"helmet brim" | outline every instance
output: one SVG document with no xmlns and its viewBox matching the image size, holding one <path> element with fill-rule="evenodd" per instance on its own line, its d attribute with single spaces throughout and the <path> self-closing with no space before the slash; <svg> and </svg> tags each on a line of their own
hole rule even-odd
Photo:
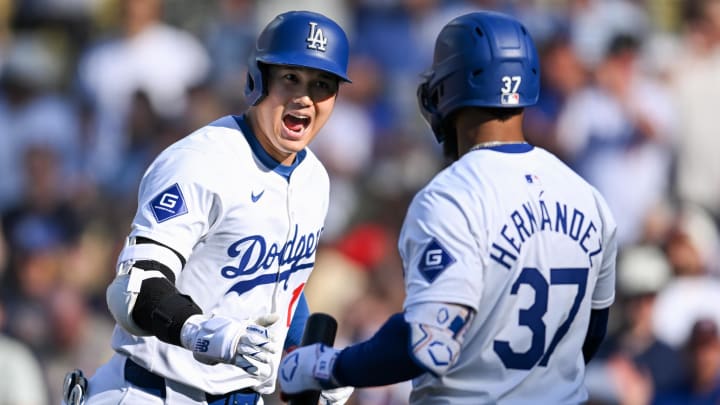
<svg viewBox="0 0 720 405">
<path fill-rule="evenodd" d="M 317 57 L 309 57 L 308 55 L 300 53 L 289 55 L 267 55 L 263 57 L 258 57 L 256 61 L 266 64 L 274 65 L 289 66 L 319 70 L 333 75 L 337 77 L 342 81 L 352 83 L 349 77 L 343 73 L 343 69 L 335 62 L 325 59 Z M 287 62 L 290 60 L 294 61 L 291 63 Z"/>
</svg>

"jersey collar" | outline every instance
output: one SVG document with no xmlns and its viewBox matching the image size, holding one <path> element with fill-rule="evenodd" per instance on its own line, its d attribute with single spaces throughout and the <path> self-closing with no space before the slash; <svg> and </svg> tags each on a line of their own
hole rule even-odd
<svg viewBox="0 0 720 405">
<path fill-rule="evenodd" d="M 472 150 L 491 150 L 506 153 L 523 153 L 531 151 L 535 147 L 528 143 L 510 143 L 508 144 L 501 144 L 497 145 L 471 149 Z"/>
<path fill-rule="evenodd" d="M 264 165 L 285 178 L 289 181 L 290 176 L 296 167 L 303 161 L 308 152 L 304 149 L 298 152 L 295 160 L 292 165 L 283 165 L 275 159 L 262 147 L 248 124 L 244 115 L 242 116 L 233 116 L 236 122 L 249 144 L 254 154 L 261 162 Z"/>
</svg>

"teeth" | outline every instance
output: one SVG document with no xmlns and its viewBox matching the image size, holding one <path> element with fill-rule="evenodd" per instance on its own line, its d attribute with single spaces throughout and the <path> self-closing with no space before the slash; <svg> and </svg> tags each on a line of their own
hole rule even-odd
<svg viewBox="0 0 720 405">
<path fill-rule="evenodd" d="M 305 115 L 296 114 L 292 113 L 287 114 L 289 115 L 299 119 L 308 119 L 309 117 Z"/>
</svg>

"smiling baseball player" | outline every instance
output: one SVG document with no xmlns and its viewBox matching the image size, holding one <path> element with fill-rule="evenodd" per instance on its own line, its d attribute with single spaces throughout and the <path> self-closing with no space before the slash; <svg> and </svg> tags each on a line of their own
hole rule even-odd
<svg viewBox="0 0 720 405">
<path fill-rule="evenodd" d="M 148 168 L 139 187 L 138 208 L 127 243 L 118 258 L 117 276 L 107 290 L 107 304 L 117 323 L 111 343 L 117 355 L 95 372 L 88 385 L 87 404 L 262 404 L 261 395 L 273 391 L 283 343 L 297 346 L 309 311 L 302 290 L 312 270 L 328 207 L 329 181 L 325 168 L 307 146 L 331 116 L 340 82 L 347 82 L 348 43 L 345 33 L 335 22 L 318 13 L 299 11 L 278 15 L 260 34 L 249 70 L 245 96 L 251 107 L 243 116 L 226 116 L 198 130 L 165 149 Z M 344 390 L 329 395 L 330 403 L 342 404 L 352 391 Z"/>
<path fill-rule="evenodd" d="M 523 108 L 537 102 L 539 91 L 539 66 L 535 47 L 525 27 L 508 15 L 490 12 L 479 12 L 460 16 L 446 25 L 437 38 L 433 66 L 417 89 L 421 110 L 452 163 L 419 192 L 411 203 L 400 234 L 399 249 L 403 261 L 406 292 L 404 311 L 391 317 L 371 339 L 340 350 L 317 344 L 297 349 L 282 360 L 279 378 L 284 397 L 307 390 L 349 385 L 359 387 L 383 385 L 414 379 L 409 403 L 438 405 L 521 404 L 578 404 L 588 399 L 583 383 L 585 363 L 591 359 L 605 334 L 609 307 L 614 299 L 616 226 L 604 200 L 597 191 L 549 152 L 526 143 L 522 132 Z"/>
</svg>

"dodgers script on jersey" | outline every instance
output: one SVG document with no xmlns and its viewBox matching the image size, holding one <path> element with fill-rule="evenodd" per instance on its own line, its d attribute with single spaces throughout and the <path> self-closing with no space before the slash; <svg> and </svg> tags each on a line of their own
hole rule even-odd
<svg viewBox="0 0 720 405">
<path fill-rule="evenodd" d="M 582 347 L 589 321 L 590 309 L 608 308 L 614 301 L 615 223 L 603 199 L 597 191 L 547 151 L 524 143 L 472 150 L 436 176 L 413 200 L 401 232 L 399 247 L 403 261 L 407 291 L 405 307 L 422 302 L 445 302 L 465 305 L 475 310 L 476 315 L 468 330 L 457 362 L 440 381 L 427 373 L 413 381 L 412 404 L 434 404 L 473 405 L 490 403 L 577 404 L 586 400 Z"/>
<path fill-rule="evenodd" d="M 137 213 L 132 224 L 131 237 L 146 237 L 172 248 L 186 258 L 187 263 L 175 280 L 180 293 L 190 295 L 206 314 L 218 314 L 240 320 L 275 312 L 281 317 L 270 329 L 280 341 L 284 341 L 298 299 L 314 265 L 315 255 L 328 207 L 329 183 L 327 172 L 311 151 L 306 149 L 298 153 L 296 164 L 292 169 L 277 164 L 260 146 L 241 116 L 226 116 L 182 139 L 164 151 L 147 170 L 140 185 Z M 221 364 L 207 366 L 194 359 L 191 352 L 181 347 L 164 343 L 154 337 L 136 337 L 116 326 L 113 337 L 113 348 L 132 357 L 140 365 L 171 380 L 198 387 L 209 393 L 220 394 L 251 386 L 261 393 L 271 392 L 274 388 L 276 373 L 260 385 L 236 366 Z M 278 365 L 282 354 L 278 352 L 272 362 Z"/>
</svg>

